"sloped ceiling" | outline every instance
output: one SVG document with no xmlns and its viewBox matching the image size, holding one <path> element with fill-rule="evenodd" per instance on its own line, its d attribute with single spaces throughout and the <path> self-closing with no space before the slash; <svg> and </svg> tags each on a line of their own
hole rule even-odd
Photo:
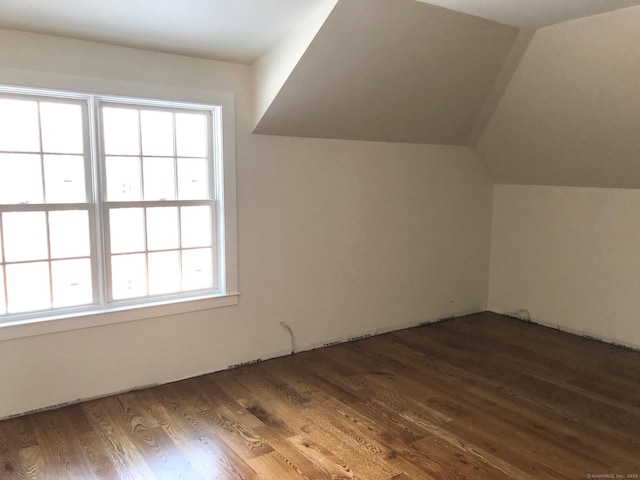
<svg viewBox="0 0 640 480">
<path fill-rule="evenodd" d="M 255 128 L 255 133 L 296 136 L 434 144 L 464 144 L 518 34 L 517 28 L 411 0 L 340 0 Z"/>
<path fill-rule="evenodd" d="M 185 54 L 253 64 L 256 82 L 256 132 L 267 134 L 435 144 L 467 144 L 475 148 L 488 165 L 497 183 L 640 188 L 640 5 L 541 28 L 536 33 L 439 7 L 444 6 L 521 26 L 536 26 L 640 3 L 636 0 L 221 0 L 112 0 L 0 0 L 0 26 Z M 277 41 L 286 31 L 297 35 Z"/>
<path fill-rule="evenodd" d="M 252 66 L 254 81 L 254 123 L 260 120 L 264 113 L 280 90 L 290 74 L 297 64 L 339 0 L 323 0 L 322 4 L 313 13 L 298 23 L 295 28 L 255 62 Z"/>
<path fill-rule="evenodd" d="M 521 28 L 535 29 L 574 19 L 632 6 L 640 5 L 640 0 L 417 0 L 427 3 L 474 15 Z"/>
<path fill-rule="evenodd" d="M 497 183 L 633 188 L 640 188 L 640 47 L 640 7 L 634 7 L 544 28 L 537 31 L 480 141 L 477 150 L 487 163 Z"/>
</svg>

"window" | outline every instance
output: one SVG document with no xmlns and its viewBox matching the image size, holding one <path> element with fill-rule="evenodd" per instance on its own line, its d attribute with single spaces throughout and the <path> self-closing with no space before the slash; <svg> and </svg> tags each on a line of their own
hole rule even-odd
<svg viewBox="0 0 640 480">
<path fill-rule="evenodd" d="M 15 89 L 0 89 L 0 321 L 26 318 L 214 296 L 225 294 L 224 215 L 221 107 L 213 105 L 183 104 L 38 91 L 18 94 Z"/>
</svg>

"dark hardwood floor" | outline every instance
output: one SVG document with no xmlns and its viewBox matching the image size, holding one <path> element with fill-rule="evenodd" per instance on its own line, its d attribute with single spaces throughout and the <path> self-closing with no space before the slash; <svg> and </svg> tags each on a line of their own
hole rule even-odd
<svg viewBox="0 0 640 480">
<path fill-rule="evenodd" d="M 640 478 L 640 353 L 492 314 L 480 314 L 349 343 L 153 388 L 0 422 L 0 479 L 278 479 L 368 479 L 372 480 L 443 479 L 531 479 Z"/>
</svg>

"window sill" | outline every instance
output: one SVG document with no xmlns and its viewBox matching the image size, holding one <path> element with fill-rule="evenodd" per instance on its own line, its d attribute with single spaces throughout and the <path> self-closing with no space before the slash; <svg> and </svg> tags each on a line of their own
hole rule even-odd
<svg viewBox="0 0 640 480">
<path fill-rule="evenodd" d="M 222 295 L 143 305 L 127 306 L 79 313 L 71 315 L 44 317 L 0 324 L 0 341 L 2 341 L 74 330 L 148 319 L 235 305 L 239 304 L 239 293 L 231 293 Z"/>
</svg>

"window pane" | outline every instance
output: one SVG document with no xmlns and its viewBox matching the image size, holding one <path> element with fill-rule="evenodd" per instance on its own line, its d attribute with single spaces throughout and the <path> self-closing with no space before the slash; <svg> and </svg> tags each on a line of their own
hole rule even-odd
<svg viewBox="0 0 640 480">
<path fill-rule="evenodd" d="M 91 264 L 90 259 L 78 259 L 72 260 L 56 261 L 52 262 L 53 304 L 54 308 L 66 307 L 90 304 L 93 302 L 92 279 Z"/>
<path fill-rule="evenodd" d="M 110 210 L 110 227 L 111 253 L 139 252 L 145 250 L 145 237 L 144 212 L 142 208 L 124 208 Z"/>
<path fill-rule="evenodd" d="M 87 257 L 91 255 L 90 248 L 90 235 L 88 215 L 88 211 L 51 211 L 49 215 L 50 245 L 52 258 Z"/>
<path fill-rule="evenodd" d="M 109 201 L 133 201 L 142 200 L 140 162 L 140 158 L 122 157 L 106 157 L 106 169 L 107 177 L 106 181 L 107 191 L 107 197 Z"/>
<path fill-rule="evenodd" d="M 182 252 L 182 267 L 183 291 L 213 288 L 213 277 L 212 254 L 211 249 L 198 249 L 196 250 L 186 250 Z"/>
<path fill-rule="evenodd" d="M 82 110 L 79 104 L 52 103 L 42 102 L 40 105 L 43 151 L 51 153 L 61 153 L 80 154 L 84 152 L 83 139 L 83 127 Z"/>
<path fill-rule="evenodd" d="M 80 156 L 44 155 L 44 162 L 46 202 L 50 203 L 63 203 L 86 202 L 85 174 L 84 167 L 84 158 Z"/>
<path fill-rule="evenodd" d="M 147 219 L 147 241 L 149 250 L 165 250 L 174 249 L 179 247 L 178 221 L 178 211 L 177 207 L 164 207 L 160 208 L 148 208 L 146 213 Z"/>
<path fill-rule="evenodd" d="M 164 200 L 175 199 L 175 180 L 174 163 L 173 158 L 146 158 L 143 160 L 144 170 L 144 200 Z"/>
<path fill-rule="evenodd" d="M 24 100 L 0 99 L 0 136 L 0 151 L 29 152 L 40 152 L 39 130 L 37 102 Z"/>
<path fill-rule="evenodd" d="M 178 192 L 180 200 L 205 199 L 209 198 L 208 176 L 207 159 L 181 158 L 178 161 Z"/>
<path fill-rule="evenodd" d="M 32 203 L 43 203 L 42 174 L 40 160 L 40 155 L 22 154 L 0 154 L 0 203 L 7 204 Z"/>
<path fill-rule="evenodd" d="M 4 268 L 1 264 L 0 267 L 0 315 L 5 314 L 6 312 L 5 290 L 4 287 Z"/>
<path fill-rule="evenodd" d="M 8 313 L 16 313 L 47 309 L 51 307 L 50 296 L 49 271 L 48 262 L 39 262 L 37 263 L 14 264 L 6 266 L 8 301 Z"/>
<path fill-rule="evenodd" d="M 7 212 L 2 214 L 5 253 L 6 261 L 10 262 L 23 261 L 39 260 L 48 258 L 48 251 L 46 221 L 46 217 L 45 212 Z"/>
<path fill-rule="evenodd" d="M 133 255 L 120 255 L 112 257 L 112 287 L 113 299 L 117 300 L 145 296 L 146 294 L 146 263 L 144 254 L 137 254 Z"/>
<path fill-rule="evenodd" d="M 142 145 L 142 152 L 144 155 L 163 156 L 174 156 L 173 131 L 173 116 L 171 112 L 153 111 L 141 111 Z"/>
<path fill-rule="evenodd" d="M 206 157 L 208 149 L 207 134 L 207 113 L 176 113 L 176 147 L 178 156 L 189 157 Z"/>
<path fill-rule="evenodd" d="M 190 207 L 181 207 L 181 221 L 182 247 L 187 248 L 205 246 L 211 246 L 211 216 L 210 207 L 206 206 L 194 206 Z"/>
<path fill-rule="evenodd" d="M 180 260 L 178 251 L 170 251 L 168 252 L 162 252 L 150 253 L 148 257 L 149 265 L 149 295 L 155 295 L 173 293 L 180 291 Z"/>
<path fill-rule="evenodd" d="M 106 107 L 102 109 L 103 115 L 104 145 L 106 155 L 140 155 L 138 111 L 133 109 Z"/>
</svg>

